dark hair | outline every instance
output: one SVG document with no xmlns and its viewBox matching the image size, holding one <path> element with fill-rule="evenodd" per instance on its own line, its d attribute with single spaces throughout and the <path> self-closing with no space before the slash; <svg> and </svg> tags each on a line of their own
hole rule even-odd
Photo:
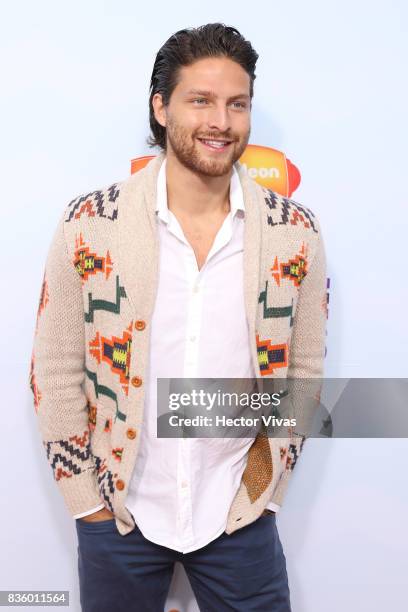
<svg viewBox="0 0 408 612">
<path fill-rule="evenodd" d="M 236 28 L 228 26 L 222 23 L 211 23 L 195 28 L 189 28 L 180 30 L 172 35 L 164 44 L 157 53 L 150 81 L 149 118 L 151 133 L 146 143 L 151 147 L 157 146 L 166 151 L 166 128 L 160 125 L 155 118 L 152 102 L 153 96 L 157 93 L 161 93 L 164 105 L 168 105 L 172 93 L 178 82 L 179 71 L 181 67 L 191 65 L 197 60 L 209 57 L 226 57 L 238 63 L 250 75 L 250 95 L 251 101 L 253 96 L 253 85 L 256 77 L 255 68 L 258 57 L 250 42 L 245 39 Z"/>
</svg>

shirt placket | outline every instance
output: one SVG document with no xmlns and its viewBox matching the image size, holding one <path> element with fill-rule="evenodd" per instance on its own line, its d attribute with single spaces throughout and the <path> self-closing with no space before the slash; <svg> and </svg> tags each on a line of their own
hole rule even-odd
<svg viewBox="0 0 408 612">
<path fill-rule="evenodd" d="M 230 240 L 232 233 L 232 220 L 230 215 L 226 220 L 216 238 L 202 268 L 199 271 L 194 251 L 186 239 L 176 218 L 170 212 L 170 222 L 168 229 L 186 245 L 185 254 L 185 265 L 188 287 L 187 322 L 185 340 L 185 349 L 183 373 L 184 378 L 193 378 L 197 377 L 201 331 L 202 311 L 206 263 Z M 187 549 L 194 544 L 194 539 L 192 509 L 192 486 L 190 473 L 192 456 L 192 445 L 195 441 L 185 437 L 178 439 L 177 452 L 177 524 L 176 531 L 178 540 L 182 549 Z"/>
<path fill-rule="evenodd" d="M 186 268 L 188 287 L 187 323 L 186 328 L 184 365 L 183 372 L 184 378 L 196 378 L 198 362 L 202 305 L 202 270 L 198 271 L 194 253 L 189 244 L 186 254 Z M 191 466 L 191 454 L 193 440 L 183 437 L 178 440 L 178 469 L 177 482 L 179 515 L 178 534 L 181 544 L 185 548 L 193 545 L 194 539 L 192 509 L 192 493 L 190 472 Z"/>
</svg>

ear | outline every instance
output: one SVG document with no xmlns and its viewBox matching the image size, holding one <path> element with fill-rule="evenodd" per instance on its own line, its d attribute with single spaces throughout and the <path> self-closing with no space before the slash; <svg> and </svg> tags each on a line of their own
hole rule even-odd
<svg viewBox="0 0 408 612">
<path fill-rule="evenodd" d="M 165 107 L 163 103 L 162 96 L 160 93 L 156 93 L 152 98 L 152 104 L 155 118 L 162 127 L 166 127 L 166 118 L 167 120 L 166 114 Z"/>
</svg>

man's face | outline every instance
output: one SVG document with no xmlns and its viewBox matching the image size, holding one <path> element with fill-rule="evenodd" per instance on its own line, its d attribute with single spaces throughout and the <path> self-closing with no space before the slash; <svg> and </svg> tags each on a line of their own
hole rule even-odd
<svg viewBox="0 0 408 612">
<path fill-rule="evenodd" d="M 246 71 L 237 63 L 227 58 L 206 58 L 180 69 L 179 80 L 171 96 L 168 107 L 162 107 L 156 118 L 166 127 L 167 139 L 167 154 L 174 154 L 180 163 L 197 173 L 212 177 L 221 176 L 230 172 L 233 164 L 241 157 L 248 143 L 250 132 L 250 78 Z"/>
</svg>

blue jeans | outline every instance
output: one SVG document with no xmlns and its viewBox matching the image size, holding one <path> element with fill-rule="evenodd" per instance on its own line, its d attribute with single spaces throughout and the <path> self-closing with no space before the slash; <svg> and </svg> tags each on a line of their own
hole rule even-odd
<svg viewBox="0 0 408 612">
<path fill-rule="evenodd" d="M 214 540 L 200 549 L 184 554 L 151 542 L 144 537 L 138 527 L 125 536 L 119 535 L 114 518 L 98 522 L 87 522 L 81 519 L 76 520 L 78 539 L 78 570 L 82 612 L 163 612 L 176 561 L 182 562 L 201 612 L 291 612 L 286 562 L 276 525 L 276 518 L 274 513 L 264 515 L 253 522 L 229 535 L 224 532 Z"/>
</svg>

